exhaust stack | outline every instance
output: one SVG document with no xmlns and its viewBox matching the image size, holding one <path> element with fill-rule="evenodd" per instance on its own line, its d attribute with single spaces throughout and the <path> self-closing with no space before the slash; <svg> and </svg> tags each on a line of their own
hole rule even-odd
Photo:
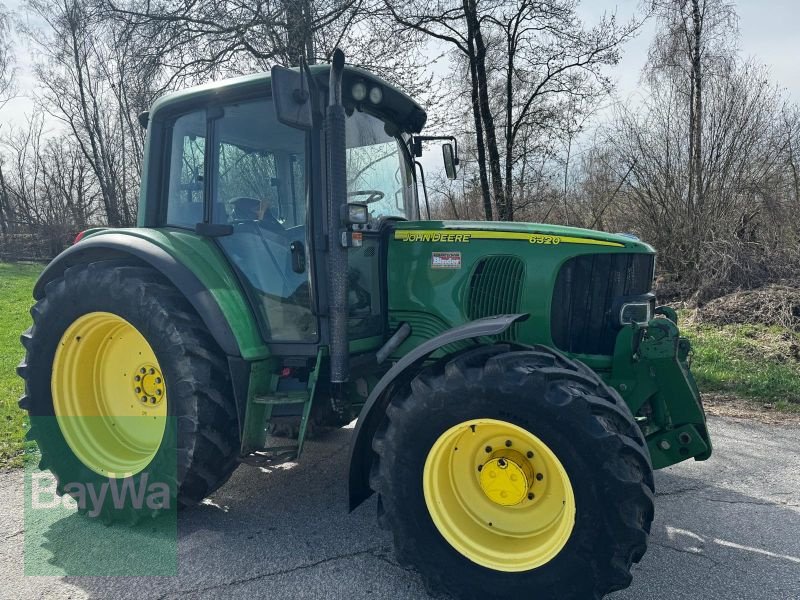
<svg viewBox="0 0 800 600">
<path fill-rule="evenodd" d="M 328 147 L 327 161 L 328 173 L 328 202 L 327 207 L 328 235 L 328 253 L 327 264 L 330 295 L 329 300 L 330 373 L 331 383 L 343 383 L 349 379 L 349 349 L 347 325 L 348 317 L 348 279 L 347 248 L 342 242 L 342 233 L 341 211 L 347 200 L 345 119 L 345 110 L 342 104 L 342 76 L 345 59 L 344 53 L 338 47 L 333 54 L 329 80 L 329 102 L 326 113 L 326 135 Z"/>
</svg>

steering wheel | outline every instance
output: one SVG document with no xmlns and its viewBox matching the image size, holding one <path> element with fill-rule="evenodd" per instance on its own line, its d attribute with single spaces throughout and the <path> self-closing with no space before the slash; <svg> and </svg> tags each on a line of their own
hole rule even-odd
<svg viewBox="0 0 800 600">
<path fill-rule="evenodd" d="M 357 190 L 346 193 L 348 197 L 361 196 L 368 196 L 365 202 L 366 204 L 370 204 L 379 201 L 383 199 L 385 195 L 383 191 L 377 190 Z"/>
</svg>

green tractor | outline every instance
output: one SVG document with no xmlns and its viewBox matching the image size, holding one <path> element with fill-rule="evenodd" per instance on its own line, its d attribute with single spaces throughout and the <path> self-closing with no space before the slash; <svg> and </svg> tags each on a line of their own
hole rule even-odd
<svg viewBox="0 0 800 600">
<path fill-rule="evenodd" d="M 430 588 L 466 598 L 595 598 L 630 585 L 630 567 L 645 554 L 654 508 L 654 469 L 712 454 L 704 413 L 689 365 L 690 344 L 679 335 L 675 311 L 656 306 L 652 288 L 656 252 L 633 236 L 536 224 L 421 220 L 417 181 L 422 145 L 438 137 L 420 136 L 427 114 L 413 99 L 369 72 L 346 65 L 339 50 L 330 65 L 283 68 L 165 95 L 140 118 L 148 133 L 137 228 L 88 230 L 46 268 L 34 288 L 33 326 L 21 336 L 27 355 L 17 370 L 26 383 L 20 406 L 31 415 L 30 435 L 41 450 L 41 468 L 54 472 L 60 493 L 73 494 L 68 482 L 163 481 L 169 490 L 157 503 L 105 503 L 98 512 L 104 520 L 138 521 L 171 507 L 197 503 L 221 486 L 240 463 L 270 464 L 299 459 L 307 435 L 357 420 L 352 436 L 348 485 L 351 511 L 375 493 L 379 521 L 392 531 L 398 560 L 417 569 Z M 446 171 L 453 177 L 458 161 L 457 146 L 443 144 Z"/>
</svg>

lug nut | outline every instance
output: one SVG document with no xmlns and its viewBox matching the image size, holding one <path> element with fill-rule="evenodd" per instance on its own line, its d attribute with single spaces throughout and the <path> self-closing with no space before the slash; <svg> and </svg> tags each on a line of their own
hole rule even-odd
<svg viewBox="0 0 800 600">
<path fill-rule="evenodd" d="M 141 378 L 140 375 L 136 375 L 134 378 L 135 381 L 138 382 L 142 379 Z"/>
<path fill-rule="evenodd" d="M 537 481 L 541 481 L 543 478 L 544 477 L 542 473 L 537 473 L 536 475 L 536 479 Z"/>
<path fill-rule="evenodd" d="M 157 389 L 156 391 L 156 395 L 162 395 L 162 391 L 161 389 Z"/>
<path fill-rule="evenodd" d="M 528 451 L 526 455 L 528 459 L 529 458 L 530 459 L 534 457 L 534 453 L 532 451 Z"/>
<path fill-rule="evenodd" d="M 147 402 L 147 398 L 146 396 L 142 396 L 141 399 L 141 401 L 146 403 Z"/>
<path fill-rule="evenodd" d="M 510 440 L 506 440 L 505 445 L 507 447 L 511 447 L 512 445 L 512 441 Z"/>
<path fill-rule="evenodd" d="M 162 383 L 162 379 L 159 377 L 158 376 L 155 380 L 156 383 L 158 384 Z"/>
<path fill-rule="evenodd" d="M 155 404 L 157 400 L 156 399 L 155 397 L 150 397 L 150 400 L 151 404 Z"/>
<path fill-rule="evenodd" d="M 140 387 L 136 387 L 135 389 L 135 393 L 139 394 L 140 392 L 141 394 L 141 389 Z"/>
<path fill-rule="evenodd" d="M 150 367 L 149 372 L 151 375 L 155 373 L 155 372 L 154 368 L 151 368 Z"/>
<path fill-rule="evenodd" d="M 533 500 L 534 498 L 534 494 L 532 493 L 528 493 L 527 498 L 528 496 L 528 500 Z"/>
<path fill-rule="evenodd" d="M 486 446 L 485 448 L 485 452 L 487 453 L 491 453 L 492 451 L 492 447 L 490 446 Z"/>
<path fill-rule="evenodd" d="M 483 470 L 482 469 L 483 465 L 478 465 L 477 469 L 479 472 Z"/>
<path fill-rule="evenodd" d="M 140 368 L 140 374 L 144 374 L 146 373 L 146 369 L 144 367 Z"/>
</svg>

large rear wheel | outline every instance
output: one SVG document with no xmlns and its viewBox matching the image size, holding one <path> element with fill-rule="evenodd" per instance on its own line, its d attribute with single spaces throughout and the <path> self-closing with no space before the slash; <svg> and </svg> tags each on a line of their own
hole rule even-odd
<svg viewBox="0 0 800 600">
<path fill-rule="evenodd" d="M 590 370 L 543 346 L 526 350 L 498 344 L 469 351 L 422 371 L 405 391 L 395 396 L 372 446 L 379 457 L 373 465 L 371 485 L 378 492 L 382 521 L 392 529 L 399 561 L 417 569 L 433 591 L 447 591 L 460 598 L 596 598 L 630 585 L 630 566 L 644 555 L 653 513 L 653 475 L 644 439 L 624 401 Z"/>
<path fill-rule="evenodd" d="M 19 405 L 30 413 L 31 427 L 28 437 L 36 441 L 41 452 L 41 468 L 51 470 L 57 479 L 57 492 L 72 494 L 84 511 L 101 516 L 105 521 L 124 520 L 135 521 L 144 514 L 152 515 L 176 505 L 197 503 L 225 482 L 238 464 L 238 424 L 225 357 L 187 300 L 155 270 L 114 261 L 104 261 L 72 267 L 46 287 L 46 295 L 32 307 L 33 325 L 21 338 L 27 354 L 17 371 L 25 381 L 25 393 Z M 105 485 L 134 492 L 122 495 L 124 502 L 107 493 L 104 506 L 82 506 L 79 491 Z M 159 485 L 160 503 L 141 502 L 141 493 L 154 491 Z"/>
</svg>

